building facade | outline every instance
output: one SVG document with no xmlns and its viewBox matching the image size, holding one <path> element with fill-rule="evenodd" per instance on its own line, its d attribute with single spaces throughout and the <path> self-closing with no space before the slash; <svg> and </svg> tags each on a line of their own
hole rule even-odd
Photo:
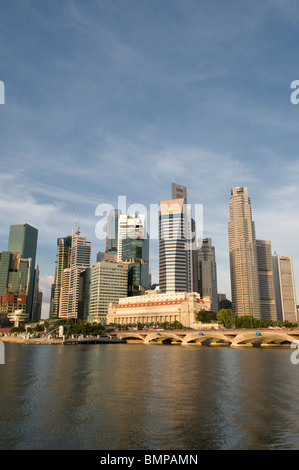
<svg viewBox="0 0 299 470">
<path fill-rule="evenodd" d="M 28 224 L 19 224 L 15 225 L 11 225 L 10 230 L 8 246 L 8 251 L 15 253 L 19 253 L 23 259 L 31 259 L 30 266 L 29 282 L 28 291 L 28 295 L 26 308 L 26 312 L 28 315 L 30 321 L 32 318 L 32 313 L 34 297 L 35 272 L 36 256 L 37 249 L 38 231 L 37 229 Z"/>
<path fill-rule="evenodd" d="M 229 256 L 230 264 L 232 302 L 234 314 L 238 316 L 245 315 L 251 315 L 257 319 L 261 318 L 260 296 L 259 289 L 258 267 L 257 258 L 256 245 L 255 226 L 252 220 L 251 204 L 246 187 L 236 187 L 231 189 L 231 197 L 229 201 L 229 213 L 230 219 L 228 223 Z"/>
<path fill-rule="evenodd" d="M 272 261 L 271 242 L 266 240 L 256 240 L 257 255 L 258 267 L 259 285 L 261 308 L 261 315 L 262 319 L 277 321 L 277 316 L 275 294 L 274 281 Z"/>
<path fill-rule="evenodd" d="M 113 209 L 108 215 L 107 220 L 106 246 L 106 253 L 110 253 L 115 255 L 117 254 L 118 246 L 118 233 L 119 217 L 122 211 Z"/>
<path fill-rule="evenodd" d="M 212 245 L 212 239 L 207 237 L 199 240 L 198 256 L 198 291 L 202 297 L 210 296 L 211 300 L 211 311 L 218 313 L 218 303 L 217 280 L 217 270 L 216 266 L 215 249 Z"/>
<path fill-rule="evenodd" d="M 198 292 L 197 277 L 198 279 L 197 267 L 198 269 L 197 262 L 196 227 L 196 223 L 192 216 L 192 211 L 191 206 L 187 204 L 187 187 L 176 183 L 172 182 L 172 199 L 183 199 L 184 227 L 185 244 L 186 254 L 186 262 L 187 278 L 186 280 L 187 284 L 186 291 L 191 292 Z"/>
<path fill-rule="evenodd" d="M 72 238 L 71 254 L 70 273 L 69 293 L 68 302 L 68 311 L 67 318 L 77 318 L 78 316 L 79 286 L 80 282 L 80 273 L 87 268 L 90 267 L 91 247 L 91 242 L 87 241 L 85 237 L 78 235 L 73 235 Z"/>
<path fill-rule="evenodd" d="M 0 251 L 0 314 L 5 317 L 10 314 L 11 314 L 16 310 L 23 310 L 27 316 L 28 297 L 31 268 L 31 258 L 28 259 L 22 258 L 20 253 L 13 253 L 9 251 Z"/>
<path fill-rule="evenodd" d="M 185 231 L 186 223 L 184 207 L 184 198 L 177 199 L 163 200 L 159 201 L 159 284 L 161 292 L 186 292 L 188 288 L 188 270 Z"/>
<path fill-rule="evenodd" d="M 62 289 L 63 273 L 64 269 L 70 268 L 71 256 L 72 236 L 65 237 L 57 238 L 57 246 L 56 267 L 55 274 L 54 283 L 52 291 L 51 306 L 51 316 L 60 316 L 59 308 L 60 304 L 60 298 Z"/>
<path fill-rule="evenodd" d="M 185 292 L 177 293 L 160 293 L 156 291 L 148 291 L 145 295 L 134 298 L 130 297 L 120 299 L 118 303 L 110 303 L 107 318 L 107 324 L 119 324 L 123 325 L 130 324 L 157 324 L 167 322 L 172 323 L 176 321 L 189 328 L 195 327 L 199 324 L 196 321 L 196 312 L 202 309 L 209 310 L 211 306 L 209 297 L 202 299 L 198 293 L 189 293 Z"/>
<path fill-rule="evenodd" d="M 131 296 L 139 295 L 149 289 L 149 239 L 147 235 L 144 235 L 144 238 L 137 238 L 127 237 L 122 239 L 122 260 L 128 267 L 128 295 Z"/>
<path fill-rule="evenodd" d="M 132 215 L 124 214 L 120 214 L 118 220 L 119 221 L 118 228 L 118 237 L 117 258 L 117 262 L 121 262 L 123 258 L 122 253 L 122 243 L 123 239 L 129 238 L 134 239 L 146 239 L 146 215 L 136 213 Z"/>
<path fill-rule="evenodd" d="M 90 273 L 87 280 L 89 284 L 87 296 L 86 293 L 87 285 L 85 280 L 85 302 L 89 297 L 88 316 L 87 320 L 91 323 L 96 322 L 105 324 L 107 317 L 109 304 L 118 302 L 120 298 L 127 297 L 128 281 L 128 266 L 124 263 L 117 263 L 106 261 L 101 261 L 93 265 L 90 269 Z"/>
<path fill-rule="evenodd" d="M 283 256 L 276 254 L 273 257 L 273 270 L 275 287 L 276 299 L 277 317 L 279 321 L 288 321 L 292 323 L 298 323 L 296 300 L 295 287 L 293 271 L 292 256 Z"/>
<path fill-rule="evenodd" d="M 70 287 L 70 268 L 66 268 L 63 270 L 62 279 L 62 284 L 61 291 L 59 299 L 59 307 L 58 314 L 59 318 L 68 318 L 69 295 Z"/>
</svg>

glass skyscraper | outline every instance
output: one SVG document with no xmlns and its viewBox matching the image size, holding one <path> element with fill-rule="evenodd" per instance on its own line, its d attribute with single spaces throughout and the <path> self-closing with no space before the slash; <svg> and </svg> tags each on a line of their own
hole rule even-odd
<svg viewBox="0 0 299 470">
<path fill-rule="evenodd" d="M 31 320 L 32 315 L 33 302 L 35 279 L 35 272 L 36 254 L 37 248 L 38 230 L 28 224 L 19 224 L 17 225 L 13 225 L 10 227 L 10 231 L 8 247 L 8 251 L 15 253 L 19 253 L 23 259 L 24 258 L 31 259 L 29 275 L 28 297 L 27 302 L 26 312 Z"/>
<path fill-rule="evenodd" d="M 118 233 L 119 217 L 122 211 L 113 209 L 108 215 L 107 220 L 107 224 L 106 245 L 106 253 L 115 254 L 117 254 L 118 246 Z"/>
<path fill-rule="evenodd" d="M 142 238 L 132 238 L 128 236 L 122 240 L 122 260 L 128 264 L 128 296 L 139 295 L 143 292 L 149 289 L 149 236 L 144 233 Z"/>
</svg>

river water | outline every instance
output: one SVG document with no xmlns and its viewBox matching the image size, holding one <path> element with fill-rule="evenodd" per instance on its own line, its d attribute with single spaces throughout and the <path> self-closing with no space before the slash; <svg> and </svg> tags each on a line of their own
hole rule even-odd
<svg viewBox="0 0 299 470">
<path fill-rule="evenodd" d="M 299 366 L 292 363 L 290 359 L 292 350 L 285 348 L 264 349 L 260 348 L 201 347 L 193 346 L 127 344 L 97 345 L 38 345 L 5 343 L 5 364 L 0 365 L 0 448 L 7 450 L 37 449 L 46 450 L 166 450 L 232 450 L 299 449 Z"/>
</svg>

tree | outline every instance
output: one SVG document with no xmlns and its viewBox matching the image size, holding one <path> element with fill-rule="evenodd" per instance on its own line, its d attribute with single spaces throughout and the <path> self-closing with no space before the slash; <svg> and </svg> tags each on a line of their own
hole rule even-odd
<svg viewBox="0 0 299 470">
<path fill-rule="evenodd" d="M 234 317 L 231 309 L 221 309 L 218 313 L 218 318 L 219 322 L 223 324 L 225 328 L 231 328 L 234 323 Z"/>
<path fill-rule="evenodd" d="M 202 309 L 204 310 L 198 310 L 200 311 L 196 312 L 196 320 L 201 322 L 204 323 L 209 323 L 216 322 L 217 320 L 217 315 L 215 312 L 206 310 Z"/>
<path fill-rule="evenodd" d="M 251 315 L 244 315 L 242 316 L 236 317 L 235 322 L 236 329 L 237 328 L 249 328 L 247 329 L 254 328 L 259 328 L 260 326 L 260 321 L 255 318 Z"/>
</svg>

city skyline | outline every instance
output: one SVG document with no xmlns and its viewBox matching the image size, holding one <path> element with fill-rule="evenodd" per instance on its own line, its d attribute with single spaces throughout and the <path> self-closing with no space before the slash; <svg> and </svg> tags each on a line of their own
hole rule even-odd
<svg viewBox="0 0 299 470">
<path fill-rule="evenodd" d="M 5 104 L 0 104 L 1 141 L 2 145 L 0 185 L 0 248 L 6 251 L 10 224 L 28 223 L 39 230 L 39 237 L 36 261 L 40 268 L 40 284 L 46 306 L 55 274 L 56 240 L 71 234 L 74 223 L 73 205 L 83 234 L 92 244 L 92 262 L 96 262 L 96 252 L 105 251 L 105 240 L 96 239 L 95 227 L 99 219 L 95 214 L 97 205 L 107 203 L 117 207 L 117 196 L 127 196 L 128 205 L 138 203 L 148 206 L 170 197 L 172 180 L 188 187 L 188 204 L 203 204 L 203 236 L 212 238 L 216 252 L 218 291 L 231 298 L 227 231 L 229 194 L 232 187 L 245 186 L 250 192 L 257 239 L 271 240 L 272 251 L 293 258 L 295 284 L 298 297 L 299 261 L 297 202 L 299 198 L 298 169 L 298 147 L 299 107 L 291 103 L 291 83 L 299 78 L 296 47 L 299 7 L 291 1 L 253 2 L 241 5 L 231 0 L 225 3 L 203 1 L 129 2 L 89 2 L 89 8 L 77 0 L 62 2 L 15 1 L 1 4 L 0 11 L 3 24 L 0 32 L 1 50 L 0 80 L 5 84 Z M 158 243 L 152 243 L 150 265 L 153 282 L 158 280 Z"/>
</svg>

